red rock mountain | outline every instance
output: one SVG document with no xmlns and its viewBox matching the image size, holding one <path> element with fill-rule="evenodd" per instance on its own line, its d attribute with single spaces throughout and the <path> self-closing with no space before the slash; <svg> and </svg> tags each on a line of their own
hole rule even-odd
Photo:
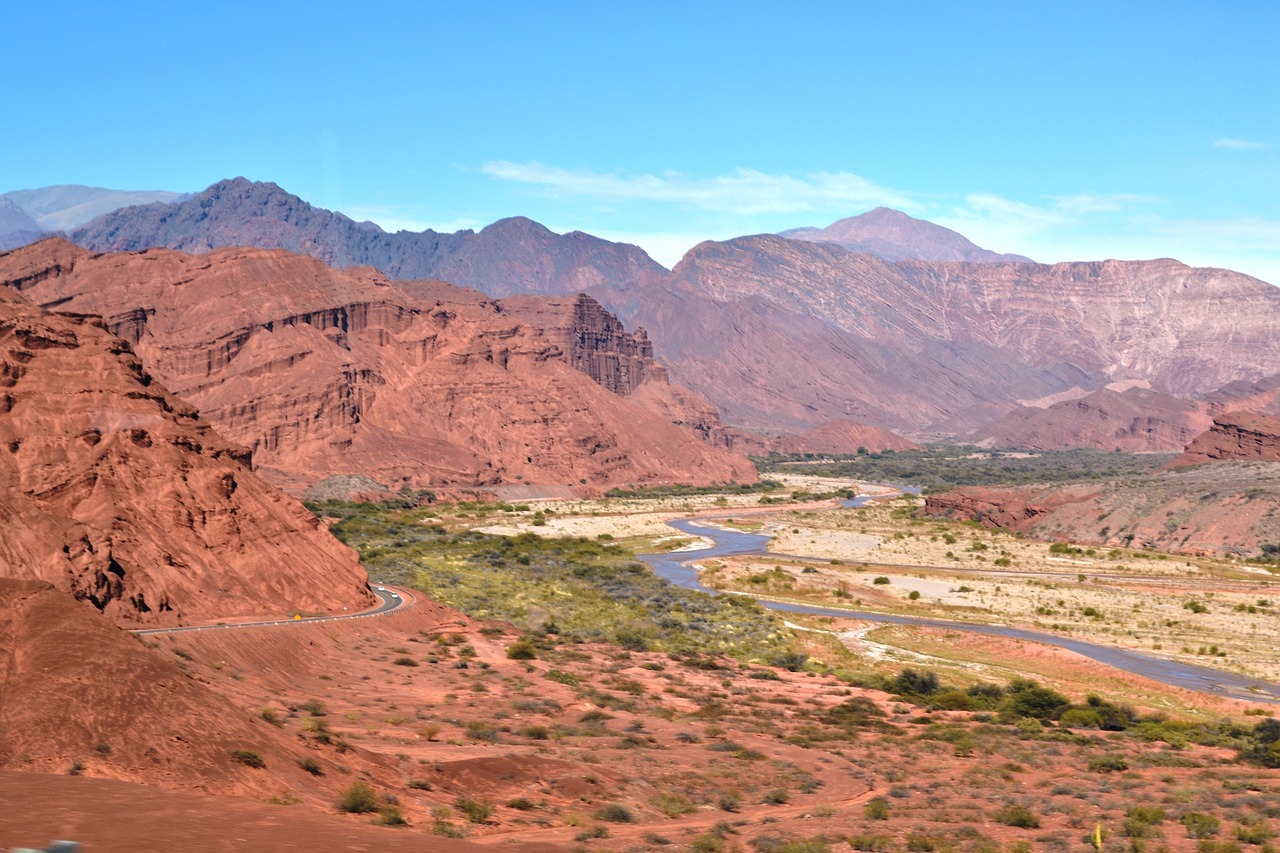
<svg viewBox="0 0 1280 853">
<path fill-rule="evenodd" d="M 251 448 L 255 465 L 266 478 L 296 490 L 334 475 L 361 474 L 394 487 L 463 487 L 539 483 L 596 491 L 631 483 L 752 481 L 756 475 L 749 461 L 727 451 L 713 410 L 684 390 L 670 386 L 644 332 L 631 333 L 588 297 L 549 299 L 524 296 L 498 302 L 474 291 L 428 281 L 394 283 L 369 268 L 338 271 L 310 258 L 281 251 L 226 249 L 195 256 L 166 250 L 96 256 L 53 239 L 0 256 L 0 279 L 45 305 L 106 316 L 107 326 L 132 344 L 149 370 L 201 410 L 220 431 Z"/>
<path fill-rule="evenodd" d="M 925 513 L 977 521 L 984 525 L 1018 531 L 1046 541 L 1067 541 L 1110 547 L 1152 548 L 1173 553 L 1254 556 L 1262 554 L 1262 545 L 1280 541 L 1280 463 L 1223 462 L 1212 466 L 1183 467 L 1143 478 L 1111 480 L 1097 483 L 1009 488 L 962 487 L 926 497 Z"/>
<path fill-rule="evenodd" d="M 1089 394 L 1043 407 L 1027 406 L 1016 409 L 974 433 L 971 439 L 982 446 L 1023 448 L 1034 450 L 1089 448 L 1135 452 L 1163 452 L 1179 450 L 1212 422 L 1208 404 L 1142 388 L 1130 388 L 1121 392 L 1106 388 Z"/>
<path fill-rule="evenodd" d="M 1250 412 L 1231 412 L 1214 418 L 1211 426 L 1187 445 L 1183 454 L 1170 463 L 1170 467 L 1205 464 L 1213 462 L 1238 461 L 1280 462 L 1280 419 Z"/>
<path fill-rule="evenodd" d="M 105 214 L 70 233 L 72 241 L 96 251 L 131 251 L 162 246 L 196 254 L 231 245 L 278 248 L 313 256 L 336 268 L 371 266 L 396 279 L 437 279 L 482 290 L 493 297 L 523 293 L 564 295 L 634 280 L 640 275 L 664 270 L 636 246 L 608 242 L 581 232 L 558 235 L 537 223 L 521 217 L 500 220 L 477 233 L 468 230 L 452 233 L 398 231 L 390 234 L 371 222 L 356 222 L 343 215 L 313 206 L 275 185 L 238 178 L 214 184 L 203 192 L 176 203 L 135 206 Z"/>
<path fill-rule="evenodd" d="M 47 314 L 10 289 L 0 288 L 0 519 L 6 532 L 0 539 L 0 577 L 47 581 L 123 624 L 173 624 L 232 616 L 363 609 L 374 602 L 355 554 L 335 540 L 306 509 L 250 472 L 247 450 L 224 440 L 188 405 L 168 392 L 144 367 L 127 343 L 111 335 L 97 318 Z"/>
<path fill-rule="evenodd" d="M 816 230 L 700 244 L 669 274 L 637 249 L 577 234 L 556 235 L 525 219 L 504 220 L 480 232 L 395 234 L 308 205 L 274 186 L 237 179 L 220 183 L 181 204 L 131 208 L 106 215 L 75 233 L 75 240 L 99 250 L 163 245 L 200 252 L 231 244 L 289 248 L 343 266 L 368 263 L 394 278 L 437 277 L 495 294 L 589 292 L 630 326 L 645 326 L 676 380 L 719 407 L 728 423 L 767 433 L 803 431 L 828 421 L 851 420 L 918 436 L 965 437 L 990 423 L 992 440 L 1060 441 L 1102 447 L 1176 444 L 1199 415 L 1182 424 L 1166 397 L 1089 398 L 1092 413 L 1070 405 L 1005 417 L 1029 400 L 1072 401 L 1114 385 L 1147 387 L 1156 394 L 1190 401 L 1229 383 L 1256 383 L 1280 373 L 1278 292 L 1261 281 L 1224 270 L 1193 269 L 1171 260 L 1042 265 L 980 249 L 956 233 L 884 208 Z"/>
<path fill-rule="evenodd" d="M 782 437 L 777 443 L 777 450 L 784 454 L 807 453 L 852 454 L 864 450 L 868 452 L 897 451 L 920 449 L 920 445 L 905 439 L 887 430 L 843 420 L 826 422 L 800 434 Z"/>
<path fill-rule="evenodd" d="M 871 254 L 889 261 L 912 259 L 942 262 L 1000 263 L 1030 262 L 1029 258 L 1012 254 L 1002 254 L 979 247 L 959 233 L 927 221 L 914 218 L 897 210 L 880 207 L 861 215 L 842 219 L 824 228 L 803 227 L 783 232 L 779 236 L 802 241 L 835 243 L 855 252 Z"/>
<path fill-rule="evenodd" d="M 1256 381 L 1280 372 L 1280 289 L 1230 271 L 1189 268 L 1173 260 L 1057 264 L 944 264 L 910 260 L 894 264 L 834 245 L 760 236 L 696 246 L 664 280 L 645 280 L 627 293 L 636 321 L 646 326 L 668 359 L 675 377 L 720 405 L 730 423 L 791 425 L 843 418 L 915 432 L 967 433 L 1020 404 L 1073 389 L 1096 390 L 1114 382 L 1147 383 L 1156 391 L 1181 396 L 1204 393 L 1236 380 Z"/>
</svg>

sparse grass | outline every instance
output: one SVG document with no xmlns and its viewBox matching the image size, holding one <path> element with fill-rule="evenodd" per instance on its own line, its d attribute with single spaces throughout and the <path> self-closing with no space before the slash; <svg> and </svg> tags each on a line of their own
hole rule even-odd
<svg viewBox="0 0 1280 853">
<path fill-rule="evenodd" d="M 344 791 L 337 805 L 341 811 L 349 813 L 372 813 L 378 811 L 380 806 L 376 793 L 370 784 L 362 780 L 356 780 Z"/>
<path fill-rule="evenodd" d="M 266 764 L 265 760 L 258 752 L 244 749 L 239 749 L 231 751 L 231 759 L 235 762 L 251 768 L 264 768 Z"/>
</svg>

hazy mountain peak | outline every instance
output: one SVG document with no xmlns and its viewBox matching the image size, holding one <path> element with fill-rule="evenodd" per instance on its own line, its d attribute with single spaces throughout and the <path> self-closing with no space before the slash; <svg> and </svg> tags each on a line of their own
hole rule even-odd
<svg viewBox="0 0 1280 853">
<path fill-rule="evenodd" d="M 861 215 L 842 219 L 824 228 L 804 227 L 781 232 L 782 237 L 810 242 L 827 242 L 839 244 L 854 251 L 874 255 L 893 262 L 910 259 L 940 262 L 1002 263 L 1007 262 L 1030 262 L 1025 256 L 998 253 L 977 246 L 961 234 L 926 220 L 917 219 L 903 212 L 888 207 L 878 207 Z"/>
<path fill-rule="evenodd" d="M 38 188 L 12 191 L 3 195 L 38 223 L 43 230 L 57 231 L 75 228 L 99 216 L 124 207 L 149 204 L 157 202 L 169 203 L 182 199 L 183 193 L 168 191 L 131 191 L 71 184 L 65 184 Z"/>
</svg>

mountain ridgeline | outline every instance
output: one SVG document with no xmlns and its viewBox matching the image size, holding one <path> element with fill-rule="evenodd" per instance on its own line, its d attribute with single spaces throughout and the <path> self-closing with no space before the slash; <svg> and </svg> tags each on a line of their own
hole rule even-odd
<svg viewBox="0 0 1280 853">
<path fill-rule="evenodd" d="M 1225 270 L 1191 268 L 1172 260 L 1079 262 L 1046 265 L 982 249 L 953 231 L 884 208 L 819 229 L 701 243 L 669 272 L 636 248 L 579 234 L 557 235 L 526 219 L 505 219 L 477 233 L 389 232 L 309 205 L 275 186 L 235 178 L 176 204 L 131 207 L 105 215 L 72 232 L 73 240 L 95 251 L 134 251 L 158 245 L 195 253 L 238 244 L 308 253 L 338 267 L 369 264 L 393 279 L 435 278 L 477 288 L 492 296 L 589 293 L 629 328 L 643 326 L 674 380 L 719 407 L 727 423 L 769 434 L 800 433 L 831 421 L 860 423 L 926 437 L 970 438 L 993 444 L 1018 443 L 1025 435 L 1054 446 L 1174 450 L 1219 410 L 1208 399 L 1230 384 L 1265 382 L 1280 373 L 1280 291 L 1254 278 Z M 1090 408 L 1068 405 L 1088 396 Z M 1142 412 L 1155 405 L 1150 425 Z"/>
<path fill-rule="evenodd" d="M 730 441 L 711 406 L 671 384 L 642 329 L 631 333 L 589 296 L 491 298 L 481 293 L 434 281 L 394 282 L 368 267 L 338 271 L 312 258 L 279 250 L 232 248 L 194 255 L 164 249 L 96 255 L 54 238 L 0 256 L 0 280 L 43 306 L 104 316 L 108 328 L 129 343 L 152 373 L 194 406 L 222 433 L 250 449 L 257 472 L 295 493 L 333 477 L 360 475 L 392 488 L 453 489 L 550 486 L 593 493 L 630 484 L 748 482 L 757 479 L 751 463 L 727 449 Z"/>
</svg>

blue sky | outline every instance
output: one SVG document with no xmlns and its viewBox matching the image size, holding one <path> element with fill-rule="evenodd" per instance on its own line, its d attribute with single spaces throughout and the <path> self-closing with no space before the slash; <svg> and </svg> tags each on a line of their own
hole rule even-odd
<svg viewBox="0 0 1280 853">
<path fill-rule="evenodd" d="M 695 242 L 833 221 L 884 204 L 955 228 L 981 245 L 1046 261 L 1172 256 L 1197 265 L 1227 266 L 1280 282 L 1280 3 L 916 3 L 889 10 L 884 3 L 368 3 L 122 3 L 12 4 L 5 10 L 9 74 L 0 139 L 0 191 L 69 182 L 134 189 L 198 190 L 226 176 L 270 180 L 312 202 L 390 227 L 458 229 L 525 214 L 559 231 L 576 229 L 640 244 L 668 266 Z"/>
</svg>

